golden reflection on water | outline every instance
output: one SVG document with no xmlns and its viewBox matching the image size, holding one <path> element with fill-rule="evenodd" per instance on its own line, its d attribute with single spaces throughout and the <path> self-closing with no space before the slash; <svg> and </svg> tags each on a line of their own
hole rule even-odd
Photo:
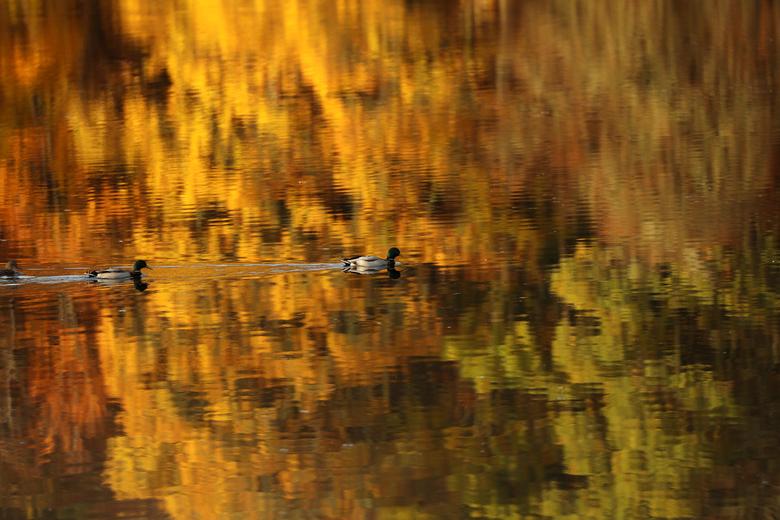
<svg viewBox="0 0 780 520">
<path fill-rule="evenodd" d="M 142 517 L 217 518 L 422 516 L 434 518 L 547 516 L 721 517 L 776 514 L 777 463 L 778 266 L 777 11 L 771 2 L 648 3 L 380 2 L 258 2 L 12 2 L 0 4 L 0 259 L 18 258 L 29 275 L 73 274 L 65 269 L 148 259 L 152 266 L 146 290 L 81 281 L 0 281 L 0 482 L 13 482 L 0 493 L 0 510 L 11 517 L 136 515 Z M 402 248 L 401 278 L 344 274 L 332 262 L 353 253 L 383 254 L 391 244 Z"/>
</svg>

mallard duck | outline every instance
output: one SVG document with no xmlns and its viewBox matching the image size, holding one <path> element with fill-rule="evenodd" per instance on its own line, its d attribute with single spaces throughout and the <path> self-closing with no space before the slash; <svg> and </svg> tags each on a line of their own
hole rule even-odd
<svg viewBox="0 0 780 520">
<path fill-rule="evenodd" d="M 4 269 L 0 269 L 0 277 L 16 277 L 21 273 L 18 267 L 16 260 L 9 260 L 6 264 Z"/>
<path fill-rule="evenodd" d="M 88 277 L 104 280 L 139 279 L 142 277 L 141 269 L 145 268 L 152 269 L 147 264 L 145 260 L 136 260 L 131 270 L 118 267 L 113 267 L 103 270 L 95 270 L 88 273 Z"/>
<path fill-rule="evenodd" d="M 388 254 L 386 259 L 375 256 L 358 256 L 342 259 L 345 266 L 370 268 L 374 269 L 389 268 L 395 266 L 395 258 L 401 255 L 400 249 L 393 247 L 388 250 Z"/>
</svg>

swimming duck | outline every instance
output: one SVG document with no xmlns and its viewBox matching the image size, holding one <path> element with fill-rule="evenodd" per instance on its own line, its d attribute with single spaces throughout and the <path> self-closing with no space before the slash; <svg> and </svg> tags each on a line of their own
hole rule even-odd
<svg viewBox="0 0 780 520">
<path fill-rule="evenodd" d="M 9 260 L 6 264 L 4 269 L 0 269 L 0 277 L 15 277 L 21 274 L 17 264 L 16 260 Z"/>
<path fill-rule="evenodd" d="M 152 269 L 147 264 L 145 260 L 136 260 L 131 271 L 118 267 L 113 267 L 103 270 L 96 270 L 88 273 L 88 277 L 104 280 L 139 279 L 142 277 L 141 269 L 145 268 Z"/>
<path fill-rule="evenodd" d="M 395 264 L 395 258 L 401 254 L 400 249 L 393 247 L 388 250 L 388 254 L 386 259 L 374 256 L 358 256 L 342 259 L 345 266 L 354 267 L 360 267 L 376 269 L 387 268 L 392 268 Z"/>
</svg>

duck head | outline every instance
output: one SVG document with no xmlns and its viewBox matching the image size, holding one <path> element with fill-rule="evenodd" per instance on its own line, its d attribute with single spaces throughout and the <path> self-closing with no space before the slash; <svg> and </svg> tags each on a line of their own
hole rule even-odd
<svg viewBox="0 0 780 520">
<path fill-rule="evenodd" d="M 145 260 L 136 260 L 134 264 L 133 265 L 133 271 L 137 271 L 137 272 L 144 268 L 153 269 L 149 266 L 148 266 Z"/>
</svg>

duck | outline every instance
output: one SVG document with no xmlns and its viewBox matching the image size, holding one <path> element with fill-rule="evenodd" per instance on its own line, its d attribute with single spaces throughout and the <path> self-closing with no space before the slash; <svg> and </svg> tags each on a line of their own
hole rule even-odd
<svg viewBox="0 0 780 520">
<path fill-rule="evenodd" d="M 401 253 L 397 247 L 393 247 L 388 250 L 387 258 L 383 258 L 375 256 L 358 256 L 341 259 L 345 266 L 350 267 L 358 267 L 376 269 L 391 268 L 395 266 L 395 260 Z"/>
<path fill-rule="evenodd" d="M 17 260 L 9 260 L 3 269 L 0 269 L 0 277 L 15 277 L 22 273 L 21 272 L 16 261 Z"/>
<path fill-rule="evenodd" d="M 149 266 L 148 266 L 145 260 L 136 260 L 133 265 L 132 270 L 128 270 L 120 267 L 113 267 L 102 270 L 95 270 L 88 273 L 88 277 L 100 280 L 107 280 L 140 279 L 142 275 L 141 268 L 153 269 Z"/>
</svg>

